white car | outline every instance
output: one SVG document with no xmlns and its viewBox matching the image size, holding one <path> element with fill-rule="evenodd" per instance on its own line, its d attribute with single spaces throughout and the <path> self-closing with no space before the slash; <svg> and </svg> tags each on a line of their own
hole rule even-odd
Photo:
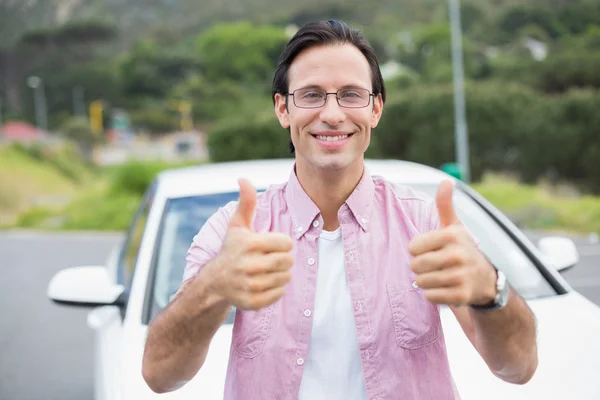
<svg viewBox="0 0 600 400">
<path fill-rule="evenodd" d="M 95 307 L 88 316 L 88 326 L 94 330 L 95 400 L 166 399 L 222 399 L 232 331 L 233 312 L 217 333 L 211 344 L 205 364 L 195 378 L 180 390 L 160 396 L 150 391 L 142 376 L 142 357 L 148 323 L 165 307 L 181 284 L 186 254 L 193 237 L 217 208 L 238 197 L 238 177 L 247 177 L 260 190 L 287 180 L 293 164 L 293 159 L 283 159 L 210 164 L 160 173 L 146 193 L 124 241 L 111 255 L 106 266 L 80 266 L 60 271 L 49 283 L 48 296 L 58 303 Z M 463 400 L 600 399 L 600 309 L 568 286 L 559 272 L 578 263 L 578 253 L 571 239 L 556 237 L 542 238 L 536 246 L 498 210 L 461 181 L 455 180 L 454 202 L 461 219 L 480 241 L 480 247 L 497 267 L 503 270 L 514 288 L 527 300 L 537 319 L 539 358 L 538 370 L 530 382 L 521 386 L 505 383 L 491 373 L 464 334 L 448 307 L 442 307 L 442 320 L 452 372 Z M 372 175 L 380 175 L 397 184 L 407 185 L 433 196 L 441 179 L 454 179 L 437 169 L 413 163 L 394 160 L 366 160 Z"/>
</svg>

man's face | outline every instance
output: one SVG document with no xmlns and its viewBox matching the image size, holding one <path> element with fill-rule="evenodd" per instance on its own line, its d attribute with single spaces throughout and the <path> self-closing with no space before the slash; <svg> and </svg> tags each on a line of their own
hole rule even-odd
<svg viewBox="0 0 600 400">
<path fill-rule="evenodd" d="M 327 102 L 323 107 L 309 109 L 298 107 L 293 103 L 301 101 L 298 95 L 295 100 L 291 94 L 287 100 L 287 111 L 285 96 L 277 94 L 275 108 L 279 121 L 284 128 L 290 128 L 291 138 L 294 145 L 297 164 L 305 164 L 318 169 L 340 170 L 357 163 L 362 163 L 364 153 L 369 146 L 371 131 L 377 124 L 381 115 L 383 103 L 380 95 L 370 98 L 368 107 L 359 108 L 341 108 L 334 95 L 327 95 Z M 289 92 L 293 93 L 298 89 L 312 88 L 332 93 L 344 88 L 365 89 L 372 93 L 372 88 L 370 68 L 366 58 L 357 48 L 349 44 L 313 47 L 299 54 L 290 66 L 288 76 Z M 309 97 L 315 97 L 312 92 Z"/>
</svg>

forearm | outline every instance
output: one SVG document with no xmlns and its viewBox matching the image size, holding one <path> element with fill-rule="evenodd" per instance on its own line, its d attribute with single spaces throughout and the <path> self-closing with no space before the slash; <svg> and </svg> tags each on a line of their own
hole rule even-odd
<svg viewBox="0 0 600 400">
<path fill-rule="evenodd" d="M 472 325 L 474 345 L 494 374 L 507 382 L 522 384 L 530 380 L 537 367 L 537 353 L 535 318 L 524 300 L 511 289 L 508 303 L 504 309 L 489 311 L 480 311 L 469 309 Z"/>
<path fill-rule="evenodd" d="M 231 306 L 220 297 L 213 294 L 207 289 L 207 283 L 210 278 L 209 265 L 196 277 L 186 282 L 176 296 L 162 312 L 158 314 L 150 326 L 148 332 L 143 361 L 143 376 L 150 388 L 156 392 L 166 392 L 176 390 L 194 377 L 203 364 L 212 338 L 225 319 Z"/>
</svg>

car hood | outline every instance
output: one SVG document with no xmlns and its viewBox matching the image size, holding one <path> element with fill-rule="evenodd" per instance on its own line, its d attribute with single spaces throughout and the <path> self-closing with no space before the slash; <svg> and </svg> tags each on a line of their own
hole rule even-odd
<svg viewBox="0 0 600 400">
<path fill-rule="evenodd" d="M 442 320 L 451 369 L 462 400 L 498 400 L 563 399 L 600 399 L 600 380 L 597 375 L 600 370 L 600 309 L 577 293 L 573 292 L 568 294 L 530 301 L 530 305 L 537 319 L 539 366 L 533 378 L 526 385 L 515 385 L 504 382 L 492 374 L 466 337 L 451 311 L 446 306 L 442 310 Z M 141 374 L 141 363 L 146 331 L 144 326 L 129 330 L 124 347 L 126 352 L 124 360 L 123 399 L 201 399 L 205 400 L 222 399 L 233 325 L 224 325 L 219 329 L 212 342 L 204 365 L 194 379 L 182 388 L 169 394 L 156 395 L 146 385 Z"/>
<path fill-rule="evenodd" d="M 442 317 L 445 338 L 452 372 L 462 399 L 467 400 L 485 399 L 490 400 L 571 399 L 600 399 L 600 380 L 598 374 L 600 370 L 600 309 L 575 291 L 564 295 L 534 300 L 528 302 L 536 317 L 538 340 L 538 368 L 533 378 L 525 385 L 508 384 L 493 375 L 464 334 L 450 309 L 444 307 Z"/>
</svg>

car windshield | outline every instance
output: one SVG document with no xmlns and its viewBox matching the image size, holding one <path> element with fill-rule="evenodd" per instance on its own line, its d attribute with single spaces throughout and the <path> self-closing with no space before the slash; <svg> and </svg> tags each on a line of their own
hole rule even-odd
<svg viewBox="0 0 600 400">
<path fill-rule="evenodd" d="M 238 192 L 233 192 L 171 199 L 167 203 L 157 242 L 157 252 L 154 263 L 155 273 L 152 295 L 151 319 L 166 305 L 181 285 L 187 252 L 195 235 L 211 215 L 215 213 L 219 207 L 238 198 Z M 481 249 L 495 266 L 504 271 L 511 285 L 526 299 L 550 296 L 556 294 L 554 290 L 528 257 L 506 232 L 487 214 L 483 208 L 464 192 L 456 190 L 454 196 L 454 204 L 460 217 L 475 238 L 479 240 Z M 437 185 L 409 185 L 412 187 L 431 196 L 435 195 Z M 233 318 L 231 313 L 226 323 L 231 323 Z"/>
<path fill-rule="evenodd" d="M 479 242 L 479 247 L 493 265 L 504 272 L 508 280 L 518 293 L 526 299 L 530 299 L 555 295 L 557 293 L 528 256 L 519 246 L 487 212 L 465 192 L 460 190 L 454 190 L 453 203 L 460 219 L 471 233 Z M 438 185 L 409 185 L 415 189 L 425 193 L 432 197 L 436 195 Z"/>
</svg>

